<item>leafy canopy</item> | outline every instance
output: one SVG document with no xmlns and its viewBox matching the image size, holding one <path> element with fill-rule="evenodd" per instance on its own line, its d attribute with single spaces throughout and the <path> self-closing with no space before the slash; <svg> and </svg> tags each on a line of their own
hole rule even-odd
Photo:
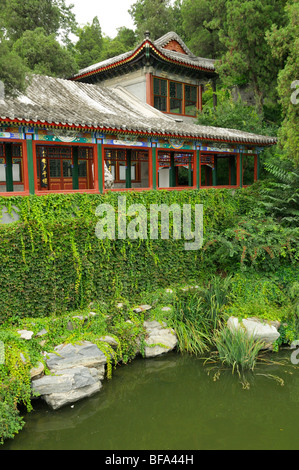
<svg viewBox="0 0 299 470">
<path fill-rule="evenodd" d="M 70 76 L 77 70 L 77 66 L 73 57 L 70 52 L 56 41 L 54 33 L 48 36 L 43 28 L 37 28 L 32 31 L 28 30 L 14 43 L 13 50 L 15 52 L 24 60 L 24 62 L 33 73 L 47 75 L 51 76 L 66 77 Z"/>
<path fill-rule="evenodd" d="M 75 46 L 77 62 L 80 68 L 84 68 L 92 64 L 99 62 L 102 58 L 103 39 L 102 32 L 98 17 L 94 17 L 92 23 L 84 26 L 78 29 L 78 40 Z"/>
<path fill-rule="evenodd" d="M 267 32 L 266 37 L 267 41 L 270 46 L 273 57 L 281 62 L 281 67 L 278 76 L 278 93 L 283 112 L 283 122 L 279 134 L 280 140 L 282 147 L 285 152 L 285 158 L 290 158 L 297 167 L 299 166 L 299 64 L 299 58 L 298 54 L 299 46 L 299 3 L 293 0 L 290 0 L 285 7 L 287 22 L 285 26 L 279 28 L 276 24 L 272 25 L 271 31 Z"/>
<path fill-rule="evenodd" d="M 129 10 L 131 16 L 136 27 L 136 34 L 139 41 L 144 40 L 144 33 L 149 30 L 152 39 L 157 39 L 168 32 L 174 30 L 175 20 L 172 8 L 170 4 L 170 0 L 137 0 L 131 7 Z"/>
<path fill-rule="evenodd" d="M 277 131 L 276 126 L 268 126 L 264 121 L 262 117 L 254 106 L 247 105 L 240 97 L 236 100 L 230 91 L 225 88 L 219 88 L 216 93 L 217 97 L 217 107 L 213 107 L 213 91 L 211 85 L 206 85 L 203 100 L 204 103 L 202 112 L 198 114 L 197 123 L 202 125 L 236 129 L 259 134 L 264 134 L 275 135 Z"/>
<path fill-rule="evenodd" d="M 191 51 L 198 56 L 215 59 L 220 57 L 224 49 L 224 48 L 219 39 L 218 30 L 219 32 L 219 27 L 215 22 L 211 23 L 215 17 L 211 7 L 211 2 L 208 0 L 184 0 L 181 5 L 182 27 L 186 38 L 186 42 Z"/>
<path fill-rule="evenodd" d="M 64 0 L 6 0 L 4 3 L 4 9 L 2 15 L 7 35 L 10 39 L 14 41 L 20 38 L 28 30 L 32 31 L 38 28 L 42 27 L 47 35 L 55 34 L 57 36 L 61 34 L 63 38 L 67 38 L 70 32 L 75 32 L 76 26 L 75 16 L 72 11 L 72 5 L 67 6 Z"/>
<path fill-rule="evenodd" d="M 63 77 L 70 75 L 78 69 L 71 52 L 69 34 L 76 31 L 75 17 L 72 11 L 72 5 L 66 7 L 65 0 L 2 0 L 0 18 L 0 80 L 4 83 L 6 95 L 17 94 L 25 90 L 27 82 L 26 78 L 31 72 Z"/>
<path fill-rule="evenodd" d="M 285 21 L 284 8 L 286 0 L 248 0 L 241 2 L 237 0 L 230 0 L 222 1 L 222 11 L 219 11 L 219 0 L 211 0 L 211 8 L 218 19 L 217 24 L 219 28 L 219 39 L 225 47 L 225 52 L 216 66 L 218 72 L 224 84 L 229 85 L 244 85 L 251 84 L 259 111 L 262 112 L 265 97 L 271 96 L 275 90 L 275 82 L 279 69 L 279 63 L 271 55 L 269 45 L 264 36 L 274 23 L 278 25 L 283 25 Z"/>
</svg>

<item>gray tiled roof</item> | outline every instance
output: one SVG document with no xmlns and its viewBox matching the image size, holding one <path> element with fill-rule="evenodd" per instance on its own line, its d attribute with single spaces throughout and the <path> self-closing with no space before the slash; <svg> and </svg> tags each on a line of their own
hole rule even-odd
<svg viewBox="0 0 299 470">
<path fill-rule="evenodd" d="M 167 58 L 177 61 L 183 64 L 197 67 L 201 67 L 215 72 L 215 60 L 198 57 L 193 54 L 178 35 L 174 32 L 169 32 L 157 40 L 151 41 L 148 37 L 146 40 L 153 44 L 154 47 L 163 55 Z M 79 77 L 83 75 L 118 63 L 132 56 L 145 41 L 141 42 L 135 49 L 89 66 L 80 70 L 73 78 Z M 170 50 L 164 48 L 172 39 L 178 42 L 186 53 L 186 54 Z"/>
<path fill-rule="evenodd" d="M 142 102 L 122 87 L 112 88 L 44 76 L 33 75 L 25 94 L 17 98 L 0 101 L 0 120 L 16 120 L 37 123 L 66 125 L 71 127 L 80 126 L 102 130 L 115 129 L 121 131 L 133 131 L 143 134 L 147 133 L 183 137 L 187 136 L 202 139 L 215 139 L 271 145 L 275 143 L 275 139 L 263 136 L 259 136 L 241 131 L 202 126 L 191 123 L 179 122 Z"/>
</svg>

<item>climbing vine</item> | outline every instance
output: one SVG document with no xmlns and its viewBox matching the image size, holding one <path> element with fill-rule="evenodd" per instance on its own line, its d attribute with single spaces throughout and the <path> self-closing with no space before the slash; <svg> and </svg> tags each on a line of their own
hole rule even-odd
<svg viewBox="0 0 299 470">
<path fill-rule="evenodd" d="M 102 203 L 110 204 L 118 214 L 118 193 L 112 192 L 104 195 L 76 194 L 51 194 L 40 197 L 34 196 L 0 198 L 0 217 L 5 211 L 9 214 L 18 213 L 19 220 L 11 224 L 0 224 L 0 256 L 3 261 L 0 267 L 1 282 L 0 291 L 1 298 L 0 315 L 0 323 L 12 315 L 24 316 L 44 316 L 84 306 L 94 299 L 130 294 L 134 291 L 139 292 L 179 278 L 195 278 L 200 267 L 198 253 L 184 251 L 184 240 L 152 240 L 108 239 L 100 240 L 95 235 L 95 228 L 98 218 L 95 214 L 97 206 Z M 142 204 L 148 209 L 151 203 L 160 204 L 198 204 L 203 203 L 205 210 L 205 231 L 230 224 L 236 213 L 238 201 L 229 191 L 182 191 L 178 192 L 162 191 L 134 192 L 126 193 L 127 207 L 134 203 Z M 172 231 L 172 219 L 169 230 Z"/>
<path fill-rule="evenodd" d="M 196 279 L 207 270 L 265 267 L 275 269 L 282 263 L 294 263 L 298 258 L 295 240 L 291 233 L 269 218 L 247 221 L 241 212 L 254 201 L 247 190 L 203 189 L 183 191 L 151 191 L 122 193 L 112 192 L 105 194 L 49 194 L 44 196 L 0 197 L 0 217 L 5 212 L 11 214 L 18 213 L 19 220 L 11 224 L 0 224 L 0 256 L 2 261 L 0 267 L 1 286 L 0 323 L 12 316 L 46 316 L 85 307 L 90 301 L 112 297 L 131 297 L 141 292 L 166 286 L 173 282 Z M 182 208 L 185 203 L 194 208 L 196 204 L 203 204 L 204 222 L 204 245 L 202 250 L 184 250 L 185 239 L 176 240 L 172 237 L 173 219 L 170 217 L 170 239 L 150 239 L 150 232 L 145 239 L 98 239 L 95 234 L 95 228 L 99 218 L 96 214 L 96 208 L 102 203 L 110 204 L 115 211 L 116 221 L 118 216 L 118 197 L 125 194 L 127 207 L 133 204 L 143 204 L 149 214 L 150 204 L 177 204 Z M 128 223 L 134 216 L 127 216 Z"/>
</svg>

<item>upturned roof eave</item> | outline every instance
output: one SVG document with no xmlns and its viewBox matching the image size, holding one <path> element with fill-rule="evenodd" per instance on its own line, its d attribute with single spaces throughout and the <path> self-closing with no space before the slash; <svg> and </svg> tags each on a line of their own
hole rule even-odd
<svg viewBox="0 0 299 470">
<path fill-rule="evenodd" d="M 126 53 L 107 60 L 96 64 L 94 69 L 92 69 L 93 66 L 88 67 L 79 71 L 78 73 L 68 79 L 75 81 L 85 78 L 97 75 L 130 63 L 139 55 L 142 57 L 146 55 L 149 50 L 152 54 L 156 55 L 167 64 L 173 64 L 190 69 L 216 74 L 214 66 L 208 67 L 196 63 L 195 56 L 191 57 L 187 55 L 181 58 L 177 57 L 170 57 L 168 51 L 164 53 L 163 48 L 157 47 L 153 42 L 148 39 L 146 39 L 135 49 Z M 212 59 L 197 58 L 201 60 L 210 60 Z"/>
</svg>

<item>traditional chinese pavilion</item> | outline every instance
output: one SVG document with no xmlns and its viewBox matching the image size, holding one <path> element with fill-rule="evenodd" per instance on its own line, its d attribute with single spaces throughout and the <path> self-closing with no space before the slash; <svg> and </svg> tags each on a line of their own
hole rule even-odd
<svg viewBox="0 0 299 470">
<path fill-rule="evenodd" d="M 36 75 L 31 78 L 25 94 L 16 98 L 0 101 L 0 195 L 18 195 L 77 192 L 101 193 L 110 190 L 179 189 L 209 187 L 241 187 L 252 183 L 259 178 L 259 156 L 265 147 L 276 144 L 274 138 L 233 130 L 195 125 L 196 113 L 201 110 L 201 98 L 203 86 L 208 82 L 214 83 L 216 77 L 214 61 L 194 56 L 176 33 L 169 33 L 156 41 L 152 41 L 147 33 L 140 45 L 133 50 L 82 70 L 76 75 L 67 80 Z"/>
</svg>

